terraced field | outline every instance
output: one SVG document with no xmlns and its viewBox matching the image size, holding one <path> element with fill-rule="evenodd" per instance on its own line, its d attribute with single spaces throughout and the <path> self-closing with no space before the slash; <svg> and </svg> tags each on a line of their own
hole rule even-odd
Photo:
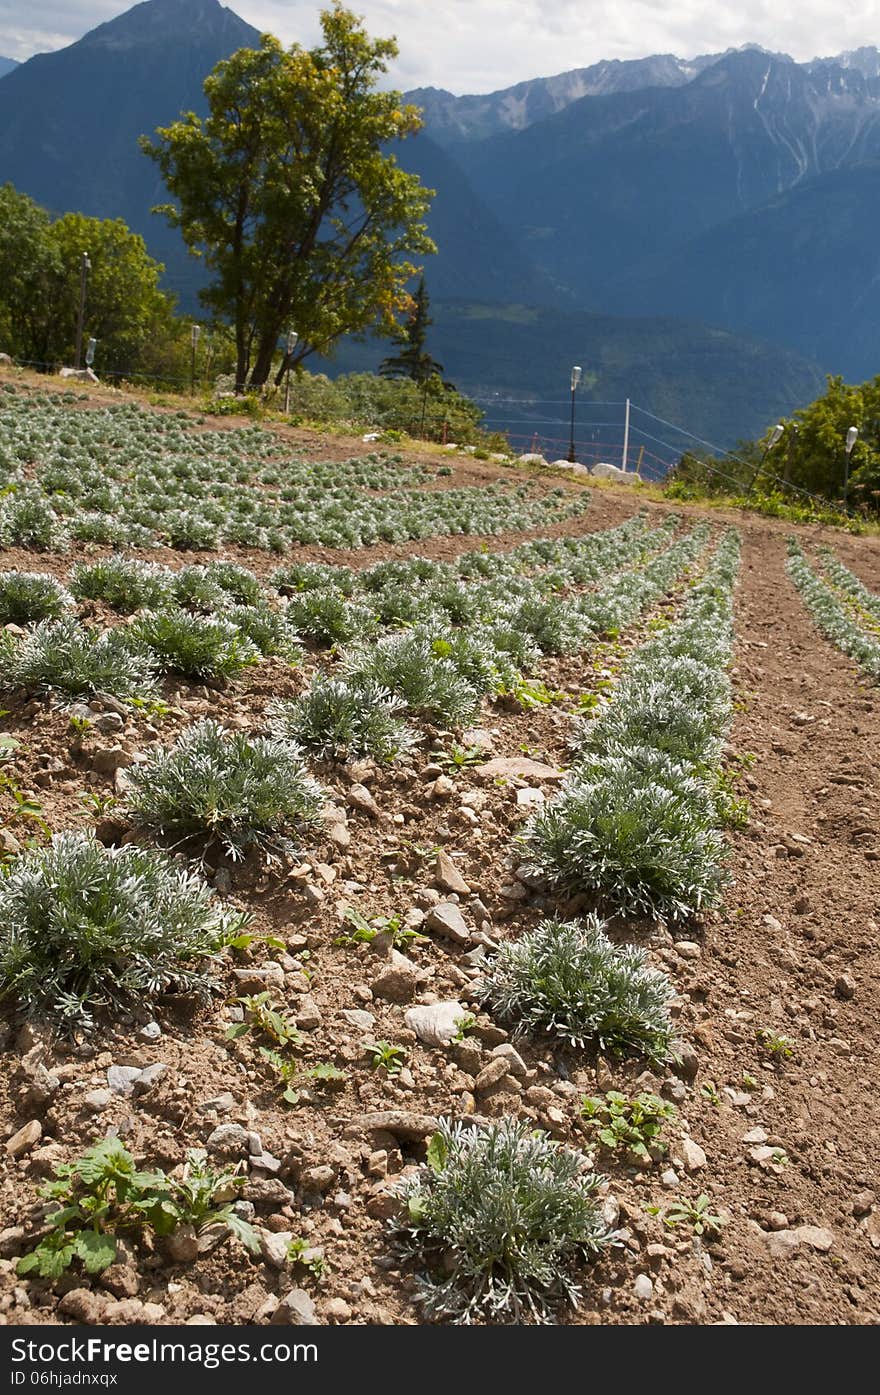
<svg viewBox="0 0 880 1395">
<path fill-rule="evenodd" d="M 225 428 L 121 398 L 52 393 L 16 377 L 0 396 L 0 952 L 3 1158 L 0 1309 L 6 1322 L 876 1323 L 880 1212 L 875 1208 L 878 945 L 877 541 L 757 520 L 642 501 L 627 489 L 591 489 L 455 454 L 401 458 L 377 448 L 233 423 Z"/>
</svg>

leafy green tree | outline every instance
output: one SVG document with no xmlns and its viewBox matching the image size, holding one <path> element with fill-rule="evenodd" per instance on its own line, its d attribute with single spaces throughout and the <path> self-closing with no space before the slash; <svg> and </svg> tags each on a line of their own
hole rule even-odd
<svg viewBox="0 0 880 1395">
<path fill-rule="evenodd" d="M 434 359 L 427 350 L 427 332 L 433 321 L 429 312 L 429 298 L 422 275 L 403 326 L 392 336 L 399 349 L 399 354 L 385 358 L 379 368 L 380 376 L 392 378 L 408 378 L 422 385 L 435 376 L 440 377 L 443 373 L 443 365 Z"/>
<path fill-rule="evenodd" d="M 204 84 L 210 113 L 204 120 L 192 113 L 141 144 L 158 165 L 174 202 L 159 209 L 180 229 L 190 252 L 203 258 L 214 277 L 201 298 L 213 315 L 235 328 L 237 387 L 261 388 L 268 380 L 281 337 L 291 325 L 300 335 L 295 351 L 283 355 L 275 381 L 313 352 L 328 353 L 341 335 L 393 330 L 405 299 L 405 285 L 417 271 L 407 257 L 435 251 L 423 224 L 431 195 L 415 176 L 403 171 L 385 146 L 420 129 L 420 113 L 396 92 L 376 88 L 397 48 L 395 40 L 371 40 L 357 16 L 338 6 L 322 12 L 323 45 L 308 51 L 295 44 L 287 52 L 273 36 L 263 35 L 259 49 L 242 49 L 217 66 Z"/>
<path fill-rule="evenodd" d="M 878 508 L 880 480 L 880 375 L 858 386 L 847 385 L 840 376 L 829 376 L 827 392 L 809 406 L 794 413 L 793 422 L 786 424 L 786 436 L 777 449 L 787 456 L 789 478 L 793 484 L 830 498 L 840 499 L 843 491 L 846 435 L 849 427 L 856 426 L 860 433 L 850 457 L 851 502 L 861 502 L 874 509 Z"/>
<path fill-rule="evenodd" d="M 174 300 L 158 286 L 164 267 L 149 256 L 143 238 L 132 232 L 122 220 L 100 220 L 69 212 L 52 224 L 48 235 L 58 254 L 62 270 L 57 285 L 47 340 L 49 349 L 45 358 L 72 361 L 80 287 L 80 257 L 87 250 L 91 263 L 87 291 L 85 332 L 98 340 L 98 364 L 109 372 L 149 371 L 146 366 L 162 343 L 174 339 L 185 328 L 174 322 Z"/>
<path fill-rule="evenodd" d="M 50 219 L 48 213 L 28 197 L 17 192 L 10 183 L 0 187 L 0 349 L 23 361 L 44 362 L 47 358 L 48 307 L 51 303 L 63 270 L 59 250 L 50 238 Z"/>
<path fill-rule="evenodd" d="M 80 292 L 81 254 L 88 252 L 91 264 L 87 290 L 85 332 L 98 340 L 98 366 L 115 373 L 150 373 L 164 361 L 177 368 L 176 346 L 188 341 L 188 326 L 174 317 L 174 300 L 158 286 L 164 267 L 149 256 L 143 239 L 130 231 L 122 220 L 101 220 L 70 212 L 53 222 L 46 211 L 8 184 L 0 190 L 0 347 L 22 361 L 49 366 L 73 361 Z"/>
</svg>

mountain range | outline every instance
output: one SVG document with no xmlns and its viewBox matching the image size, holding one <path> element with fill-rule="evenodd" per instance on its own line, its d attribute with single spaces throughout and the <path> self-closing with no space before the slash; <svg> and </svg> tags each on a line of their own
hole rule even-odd
<svg viewBox="0 0 880 1395">
<path fill-rule="evenodd" d="M 16 60 L 11 59 L 0 56 L 0 77 L 4 76 L 18 66 L 19 66 Z"/>
<path fill-rule="evenodd" d="M 880 52 L 870 47 L 805 63 L 751 46 L 687 60 L 670 55 L 607 62 L 477 96 L 424 87 L 406 95 L 424 110 L 425 130 L 397 152 L 401 162 L 437 191 L 429 224 L 441 252 L 426 265 L 439 357 L 453 381 L 494 401 L 520 398 L 518 414 L 539 416 L 565 395 L 571 360 L 585 366 L 586 396 L 639 395 L 644 404 L 728 445 L 817 393 L 825 370 L 858 380 L 876 373 L 880 251 L 873 229 L 880 199 Z M 258 41 L 258 32 L 217 0 L 147 0 L 64 49 L 15 66 L 0 79 L 0 175 L 56 212 L 74 208 L 95 216 L 120 216 L 145 236 L 185 307 L 194 307 L 199 270 L 184 254 L 180 238 L 148 210 L 164 196 L 155 167 L 138 150 L 137 137 L 189 110 L 204 111 L 201 82 L 220 57 Z M 386 348 L 345 345 L 338 365 L 377 365 Z"/>
</svg>

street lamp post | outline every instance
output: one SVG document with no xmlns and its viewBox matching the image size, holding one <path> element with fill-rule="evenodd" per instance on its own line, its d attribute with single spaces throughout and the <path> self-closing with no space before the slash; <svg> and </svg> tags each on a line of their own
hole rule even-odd
<svg viewBox="0 0 880 1395">
<path fill-rule="evenodd" d="M 763 469 L 768 456 L 770 452 L 778 443 L 784 433 L 784 427 L 778 423 L 772 430 L 758 466 L 754 472 L 747 492 L 747 496 L 751 496 L 754 487 Z"/>
<path fill-rule="evenodd" d="M 286 371 L 284 409 L 285 414 L 289 414 L 290 398 L 291 366 L 291 359 L 299 337 L 297 333 L 291 328 L 287 334 L 285 351 L 287 368 Z"/>
<path fill-rule="evenodd" d="M 82 368 L 82 347 L 88 275 L 91 269 L 91 265 L 88 253 L 83 251 L 81 259 L 80 295 L 76 334 L 74 367 L 78 370 Z"/>
<path fill-rule="evenodd" d="M 88 340 L 85 357 L 85 363 L 88 368 L 92 368 L 94 362 L 97 343 L 97 339 L 91 336 Z"/>
<path fill-rule="evenodd" d="M 850 469 L 850 457 L 857 440 L 859 432 L 857 427 L 852 426 L 847 430 L 845 446 L 845 464 L 844 477 L 843 500 L 844 509 L 846 510 L 848 503 L 849 475 Z"/>
<path fill-rule="evenodd" d="M 193 323 L 191 327 L 191 395 L 195 396 L 196 369 L 197 349 L 201 332 L 201 325 Z"/>
<path fill-rule="evenodd" d="M 582 370 L 580 366 L 573 366 L 571 370 L 570 388 L 571 394 L 570 442 L 569 447 L 568 460 L 571 464 L 576 462 L 575 445 L 575 394 L 582 375 Z"/>
</svg>

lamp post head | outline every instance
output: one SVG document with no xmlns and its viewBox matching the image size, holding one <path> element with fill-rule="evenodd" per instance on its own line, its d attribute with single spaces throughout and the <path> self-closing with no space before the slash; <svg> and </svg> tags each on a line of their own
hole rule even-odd
<svg viewBox="0 0 880 1395">
<path fill-rule="evenodd" d="M 199 324 L 193 323 L 191 327 L 191 337 L 192 347 L 195 348 L 198 344 L 201 333 L 201 327 Z"/>
<path fill-rule="evenodd" d="M 846 445 L 845 447 L 847 456 L 851 453 L 859 434 L 857 427 L 852 426 L 848 430 L 846 436 Z"/>
<path fill-rule="evenodd" d="M 292 354 L 298 342 L 299 336 L 297 332 L 292 329 L 288 331 L 286 342 L 286 352 L 289 357 Z"/>
<path fill-rule="evenodd" d="M 574 392 L 581 380 L 582 372 L 582 368 L 579 366 L 573 366 L 571 370 L 571 391 Z"/>
<path fill-rule="evenodd" d="M 91 263 L 89 255 L 87 251 L 82 252 L 82 267 L 85 272 L 91 271 Z"/>
<path fill-rule="evenodd" d="M 86 365 L 89 367 L 93 366 L 97 342 L 97 338 L 91 337 L 88 342 L 85 358 Z"/>
<path fill-rule="evenodd" d="M 773 427 L 768 443 L 768 449 L 772 449 L 777 444 L 784 434 L 784 428 L 782 424 L 778 423 Z"/>
</svg>

